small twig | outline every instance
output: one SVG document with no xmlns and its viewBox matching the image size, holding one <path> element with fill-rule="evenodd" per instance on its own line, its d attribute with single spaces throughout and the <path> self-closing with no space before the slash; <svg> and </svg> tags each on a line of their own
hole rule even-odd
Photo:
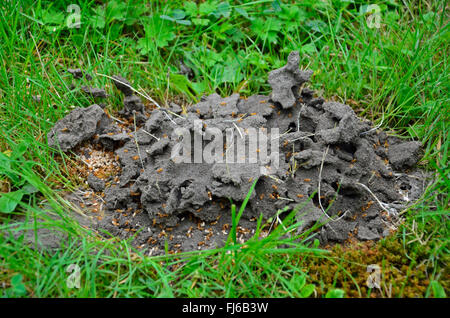
<svg viewBox="0 0 450 318">
<path fill-rule="evenodd" d="M 142 166 L 142 168 L 144 171 L 145 173 L 145 167 L 141 156 L 140 149 L 137 138 L 136 137 L 136 122 L 135 113 L 133 113 L 134 125 L 134 138 L 138 153 L 139 158 Z"/>
<path fill-rule="evenodd" d="M 291 178 L 294 179 L 296 170 L 297 170 L 297 162 L 295 158 L 295 144 L 292 144 L 292 151 L 293 165 L 291 167 Z"/>
<path fill-rule="evenodd" d="M 243 119 L 247 116 L 247 113 L 244 114 L 239 116 L 241 117 L 235 119 L 229 120 L 231 119 L 222 120 L 222 122 L 231 123 L 239 121 Z"/>
<path fill-rule="evenodd" d="M 287 131 L 280 135 L 276 137 L 274 137 L 270 140 L 275 140 L 283 137 L 290 132 L 291 128 L 290 127 Z"/>
<path fill-rule="evenodd" d="M 141 129 L 143 132 L 154 138 L 158 141 L 161 140 L 159 138 L 150 133 L 143 129 Z"/>
<path fill-rule="evenodd" d="M 333 222 L 341 219 L 346 215 L 349 210 L 346 210 L 341 216 L 336 219 L 334 219 L 328 215 L 323 206 L 321 202 L 321 179 L 324 162 L 329 149 L 329 146 L 327 146 L 326 151 L 325 151 L 322 159 L 319 173 L 318 188 L 318 199 L 320 207 L 323 213 L 327 218 Z"/>
<path fill-rule="evenodd" d="M 231 137 L 230 144 L 226 144 L 227 149 L 225 153 L 225 154 L 227 158 L 228 152 L 230 149 L 234 149 L 234 133 L 232 129 L 231 131 Z"/>
<path fill-rule="evenodd" d="M 361 183 L 357 182 L 356 184 L 361 186 L 362 187 L 367 191 L 375 198 L 377 202 L 383 210 L 386 210 L 391 216 L 391 213 L 395 215 L 397 214 L 397 210 L 389 205 L 389 204 L 381 202 L 369 188 L 365 185 Z"/>
<path fill-rule="evenodd" d="M 367 134 L 378 129 L 382 126 L 384 119 L 384 113 L 382 113 L 382 119 L 380 123 L 376 126 L 372 128 L 367 131 L 360 133 L 360 136 Z"/>
<path fill-rule="evenodd" d="M 321 179 L 324 162 L 329 149 L 329 146 L 327 146 L 326 150 L 323 155 L 323 157 L 321 163 L 319 174 L 318 187 L 318 195 L 319 199 L 318 199 L 320 207 L 324 215 L 330 220 L 332 220 L 332 219 L 326 212 L 322 205 L 321 200 Z"/>
<path fill-rule="evenodd" d="M 301 107 L 298 114 L 297 119 L 297 131 L 300 131 L 300 117 L 303 110 L 306 105 L 303 103 L 301 103 Z"/>
<path fill-rule="evenodd" d="M 280 184 L 285 182 L 283 181 L 282 180 L 277 178 L 272 175 L 265 175 L 265 176 L 270 178 L 274 180 L 278 183 Z"/>
<path fill-rule="evenodd" d="M 244 138 L 238 126 L 233 122 L 233 124 L 236 128 L 242 140 Z"/>
<path fill-rule="evenodd" d="M 268 230 L 268 233 L 270 233 L 274 223 L 276 219 L 275 217 L 272 221 L 270 226 Z"/>
<path fill-rule="evenodd" d="M 161 107 L 155 100 L 145 93 L 145 95 L 139 91 L 134 88 L 130 85 L 112 77 L 108 75 L 99 73 L 96 73 L 96 75 L 102 76 L 108 78 L 125 86 L 129 88 L 139 95 L 150 101 L 155 104 L 158 108 L 162 108 Z"/>
<path fill-rule="evenodd" d="M 284 230 L 287 231 L 287 229 L 284 225 L 280 218 L 279 219 L 279 214 L 278 212 L 276 218 L 279 223 L 280 224 L 281 224 Z"/>
<path fill-rule="evenodd" d="M 155 100 L 144 91 L 143 93 L 138 90 L 134 88 L 130 85 L 112 77 L 108 75 L 99 73 L 96 73 L 96 75 L 102 76 L 112 80 L 121 84 L 129 88 L 139 95 L 143 97 L 151 102 L 160 109 L 164 111 L 170 120 L 174 123 L 176 123 L 167 115 L 166 111 L 167 112 L 179 118 L 185 119 L 185 118 L 167 109 L 163 109 Z"/>
<path fill-rule="evenodd" d="M 163 111 L 166 116 L 173 124 L 177 125 L 175 121 L 164 111 Z"/>
<path fill-rule="evenodd" d="M 279 197 L 278 198 L 278 199 L 283 200 L 294 202 L 295 200 L 289 198 Z"/>
<path fill-rule="evenodd" d="M 123 121 L 116 118 L 109 114 L 109 118 L 110 117 L 114 120 L 120 123 L 125 124 L 127 123 Z"/>
<path fill-rule="evenodd" d="M 308 134 L 310 135 L 303 136 L 295 139 L 289 140 L 287 141 L 289 142 L 293 142 L 304 139 L 314 136 L 316 135 L 314 134 Z"/>
</svg>

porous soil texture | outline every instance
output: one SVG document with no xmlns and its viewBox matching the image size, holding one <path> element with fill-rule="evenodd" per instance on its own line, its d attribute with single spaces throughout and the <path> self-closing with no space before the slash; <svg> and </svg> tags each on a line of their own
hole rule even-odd
<svg viewBox="0 0 450 318">
<path fill-rule="evenodd" d="M 376 240 L 388 235 L 395 229 L 399 214 L 424 192 L 424 174 L 415 167 L 421 156 L 421 143 L 391 136 L 373 126 L 369 121 L 359 118 L 349 105 L 326 101 L 305 86 L 313 71 L 300 70 L 298 52 L 291 52 L 285 67 L 269 72 L 268 81 L 272 88 L 272 94 L 244 97 L 236 94 L 223 98 L 216 94 L 202 98 L 200 102 L 184 110 L 173 102 L 169 108 L 157 107 L 151 109 L 142 103 L 142 94 L 137 95 L 131 84 L 121 76 L 111 76 L 116 87 L 124 96 L 124 108 L 113 118 L 97 104 L 84 108 L 78 108 L 56 123 L 48 135 L 49 147 L 75 152 L 90 169 L 86 179 L 98 202 L 90 203 L 72 200 L 82 207 L 91 206 L 86 213 L 96 217 L 92 227 L 102 233 L 131 241 L 133 245 L 146 250 L 152 255 L 163 254 L 167 243 L 169 253 L 215 248 L 224 245 L 231 227 L 231 204 L 241 205 L 255 181 L 256 185 L 237 228 L 238 241 L 243 242 L 253 235 L 260 216 L 278 226 L 290 211 L 297 211 L 296 220 L 301 224 L 295 234 L 300 234 L 316 224 L 325 224 L 313 233 L 322 244 L 339 243 L 349 240 Z M 238 143 L 249 145 L 250 131 L 266 132 L 269 137 L 276 127 L 280 136 L 267 138 L 268 160 L 247 160 L 252 151 L 248 150 L 243 154 L 238 152 Z M 213 150 L 216 160 L 195 162 L 195 152 L 191 155 L 192 163 L 185 162 L 175 155 L 186 140 L 191 137 L 186 144 L 194 144 L 198 139 L 203 150 L 222 139 L 222 151 Z M 104 162 L 97 167 L 93 164 L 102 153 Z M 99 91 L 88 87 L 84 93 Z M 279 210 L 285 212 L 276 218 Z"/>
</svg>

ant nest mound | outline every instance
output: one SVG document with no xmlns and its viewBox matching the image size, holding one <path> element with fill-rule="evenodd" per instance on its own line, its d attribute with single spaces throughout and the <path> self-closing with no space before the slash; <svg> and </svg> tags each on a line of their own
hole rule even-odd
<svg viewBox="0 0 450 318">
<path fill-rule="evenodd" d="M 304 86 L 313 72 L 300 70 L 298 52 L 291 52 L 287 65 L 269 73 L 269 84 L 273 87 L 270 96 L 258 95 L 243 97 L 236 94 L 224 98 L 214 93 L 189 108 L 185 114 L 178 105 L 149 110 L 134 93 L 129 82 L 121 76 L 112 77 L 116 87 L 125 94 L 123 109 L 120 113 L 121 119 L 113 118 L 97 105 L 73 110 L 68 116 L 57 123 L 48 136 L 50 146 L 66 151 L 86 141 L 112 152 L 120 167 L 113 175 L 89 175 L 88 184 L 104 198 L 104 216 L 94 226 L 120 238 L 132 238 L 134 246 L 147 249 L 153 255 L 164 253 L 164 246 L 167 241 L 170 253 L 218 247 L 225 243 L 231 227 L 231 204 L 241 205 L 249 193 L 248 203 L 237 228 L 237 240 L 242 243 L 254 235 L 258 217 L 267 223 L 261 236 L 266 236 L 275 226 L 287 226 L 282 221 L 291 212 L 296 214 L 294 219 L 299 225 L 290 235 L 308 234 L 309 238 L 317 238 L 324 244 L 353 240 L 377 240 L 395 230 L 399 214 L 423 193 L 425 175 L 414 168 L 421 156 L 421 144 L 414 141 L 406 141 L 388 135 L 357 116 L 350 106 L 314 96 L 314 92 Z M 324 224 L 317 229 L 314 224 Z"/>
</svg>

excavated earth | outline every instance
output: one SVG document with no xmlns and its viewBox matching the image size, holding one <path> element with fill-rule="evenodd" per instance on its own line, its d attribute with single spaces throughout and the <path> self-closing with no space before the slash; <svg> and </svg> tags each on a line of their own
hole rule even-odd
<svg viewBox="0 0 450 318">
<path fill-rule="evenodd" d="M 269 73 L 268 81 L 272 88 L 271 96 L 259 95 L 243 97 L 236 94 L 223 98 L 216 94 L 206 97 L 185 111 L 175 104 L 170 107 L 149 109 L 134 92 L 127 80 L 119 76 L 113 76 L 115 85 L 124 95 L 124 107 L 120 114 L 121 121 L 109 115 L 98 105 L 76 109 L 56 123 L 48 135 L 49 146 L 64 151 L 72 150 L 89 166 L 100 153 L 107 154 L 106 167 L 112 171 L 100 174 L 105 169 L 91 166 L 87 182 L 97 198 L 95 203 L 86 204 L 83 195 L 72 194 L 69 198 L 95 216 L 94 229 L 124 239 L 131 238 L 132 244 L 154 255 L 163 254 L 166 241 L 170 253 L 218 247 L 224 244 L 231 228 L 231 202 L 240 207 L 255 180 L 256 185 L 238 227 L 238 240 L 243 242 L 254 234 L 258 218 L 262 215 L 264 220 L 274 219 L 282 223 L 282 216 L 295 209 L 299 224 L 298 235 L 317 223 L 325 224 L 314 232 L 322 244 L 343 242 L 350 239 L 376 240 L 388 235 L 395 227 L 397 215 L 422 194 L 424 189 L 424 174 L 414 167 L 421 157 L 421 143 L 414 141 L 405 141 L 372 127 L 371 123 L 357 117 L 351 107 L 337 102 L 327 102 L 305 86 L 313 72 L 299 70 L 299 53 L 291 52 L 286 66 Z M 211 131 L 224 133 L 222 161 L 193 163 L 180 162 L 172 155 L 180 143 L 179 128 L 190 133 L 192 139 L 201 138 L 202 149 L 212 142 Z M 237 143 L 249 144 L 248 131 L 254 128 L 269 132 L 275 128 L 279 128 L 278 149 L 269 153 L 269 161 L 227 163 L 225 159 L 234 154 Z M 279 210 L 286 211 L 276 219 Z M 85 92 L 96 91 L 89 87 Z"/>
</svg>

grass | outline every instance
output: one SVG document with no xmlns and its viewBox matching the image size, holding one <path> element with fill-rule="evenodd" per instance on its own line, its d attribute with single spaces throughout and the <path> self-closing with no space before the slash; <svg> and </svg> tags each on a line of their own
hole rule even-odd
<svg viewBox="0 0 450 318">
<path fill-rule="evenodd" d="M 366 266 L 374 262 L 383 264 L 385 286 L 393 286 L 390 293 L 378 294 L 387 297 L 442 297 L 449 289 L 448 257 L 449 227 L 448 217 L 449 169 L 448 165 L 449 43 L 448 7 L 441 1 L 375 1 L 381 10 L 380 28 L 369 28 L 364 3 L 357 1 L 303 1 L 297 4 L 286 1 L 211 1 L 196 3 L 152 1 L 110 1 L 105 5 L 86 0 L 79 1 L 82 27 L 70 29 L 66 27 L 67 6 L 74 1 L 19 1 L 0 3 L 0 135 L 0 192 L 20 195 L 12 202 L 16 212 L 0 215 L 0 296 L 9 297 L 294 297 L 342 295 L 335 289 L 343 289 L 346 296 L 369 297 L 377 294 L 365 287 Z M 135 250 L 126 242 L 100 239 L 67 218 L 67 205 L 58 195 L 62 189 L 74 189 L 81 179 L 71 173 L 71 157 L 51 151 L 46 145 L 46 134 L 54 123 L 76 106 L 86 107 L 95 101 L 79 93 L 79 82 L 70 90 L 72 79 L 65 69 L 80 67 L 94 75 L 92 85 L 106 87 L 109 93 L 114 93 L 110 80 L 94 74 L 122 74 L 164 106 L 173 99 L 188 107 L 202 95 L 217 92 L 223 96 L 236 92 L 245 95 L 268 93 L 267 72 L 284 64 L 291 50 L 300 50 L 301 65 L 315 71 L 310 86 L 328 99 L 348 103 L 360 114 L 392 133 L 422 141 L 426 152 L 419 165 L 432 173 L 434 178 L 422 199 L 404 215 L 404 223 L 395 235 L 369 248 L 377 254 L 368 258 L 363 249 L 343 250 L 338 247 L 328 251 L 297 242 L 294 249 L 275 248 L 286 242 L 281 229 L 263 240 L 251 242 L 244 247 L 234 243 L 224 249 L 172 257 L 148 258 Z M 24 245 L 24 237 L 14 238 L 13 218 L 15 214 L 25 215 L 29 221 L 23 227 L 41 226 L 58 228 L 69 236 L 68 245 L 55 254 Z M 66 267 L 71 264 L 80 265 L 81 288 L 68 289 Z M 117 96 L 108 99 L 107 109 L 114 113 L 122 103 Z M 189 78 L 178 75 L 181 61 L 193 70 Z M 33 95 L 40 95 L 40 103 L 33 100 Z"/>
</svg>

